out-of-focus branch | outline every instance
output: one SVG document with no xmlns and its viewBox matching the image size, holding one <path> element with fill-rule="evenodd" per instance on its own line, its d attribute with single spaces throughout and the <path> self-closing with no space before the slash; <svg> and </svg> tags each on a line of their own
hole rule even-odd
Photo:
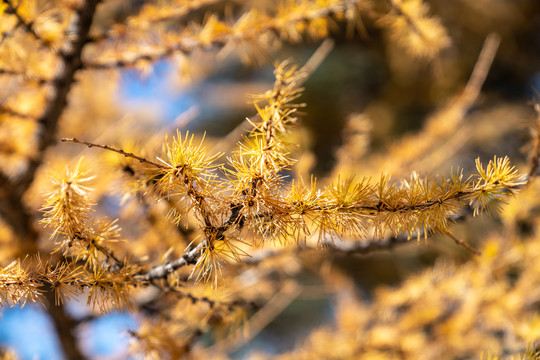
<svg viewBox="0 0 540 360">
<path fill-rule="evenodd" d="M 162 169 L 166 168 L 166 166 L 155 162 L 125 151 L 121 149 L 118 149 L 105 145 L 83 141 L 76 138 L 62 138 L 61 141 L 64 142 L 68 142 L 86 145 L 89 147 L 96 147 L 118 153 L 128 158 L 132 158 L 141 162 L 141 163 L 145 163 L 153 166 L 157 168 Z"/>
<path fill-rule="evenodd" d="M 36 117 L 28 114 L 21 113 L 4 105 L 0 105 L 0 114 L 5 114 L 22 119 L 25 119 L 32 120 Z"/>
<path fill-rule="evenodd" d="M 263 307 L 250 318 L 246 327 L 244 328 L 249 329 L 246 334 L 241 331 L 233 332 L 230 336 L 212 346 L 210 350 L 230 352 L 252 339 L 261 331 L 273 320 L 281 313 L 300 295 L 302 290 L 300 286 L 292 282 L 289 282 L 284 284 L 283 288 Z"/>
<path fill-rule="evenodd" d="M 370 239 L 366 241 L 352 242 L 348 244 L 337 244 L 330 241 L 324 241 L 321 245 L 317 247 L 306 245 L 298 245 L 291 248 L 284 248 L 273 250 L 264 251 L 259 254 L 244 258 L 241 263 L 252 266 L 257 265 L 265 260 L 283 255 L 290 252 L 298 253 L 308 251 L 327 251 L 338 254 L 347 255 L 365 255 L 380 251 L 393 249 L 396 246 L 408 243 L 412 240 L 416 239 L 416 236 L 410 239 L 406 236 L 400 235 L 398 236 L 394 236 L 387 239 Z"/>
<path fill-rule="evenodd" d="M 500 36 L 495 33 L 490 33 L 486 38 L 484 45 L 478 58 L 468 82 L 463 92 L 459 98 L 462 103 L 462 107 L 465 109 L 470 107 L 476 100 L 484 83 L 501 41 Z"/>
<path fill-rule="evenodd" d="M 467 84 L 462 92 L 427 119 L 422 131 L 415 135 L 406 137 L 390 149 L 389 153 L 385 155 L 387 163 L 384 167 L 396 177 L 403 173 L 408 173 L 412 169 L 421 169 L 425 171 L 429 171 L 444 159 L 455 153 L 465 142 L 463 138 L 468 134 L 458 131 L 463 127 L 463 123 L 466 114 L 477 99 L 495 56 L 500 42 L 500 36 L 492 32 L 486 39 Z M 399 159 L 398 162 L 392 159 Z"/>
<path fill-rule="evenodd" d="M 189 14 L 206 6 L 220 2 L 221 0 L 188 0 L 181 4 L 177 4 L 173 3 L 169 5 L 165 3 L 156 5 L 152 4 L 147 4 L 142 9 L 141 13 L 135 16 L 131 16 L 128 20 L 129 23 L 136 23 L 134 24 L 142 23 L 146 26 L 150 26 L 157 23 L 162 22 L 170 21 L 189 16 Z"/>
<path fill-rule="evenodd" d="M 33 22 L 25 20 L 20 14 L 17 9 L 10 0 L 2 0 L 7 6 L 7 13 L 14 15 L 16 17 L 17 21 L 25 30 L 27 32 L 33 36 L 43 47 L 48 47 L 48 43 L 36 32 Z"/>
<path fill-rule="evenodd" d="M 72 360 L 85 360 L 86 358 L 81 352 L 77 344 L 77 338 L 75 337 L 74 330 L 77 324 L 77 323 L 67 312 L 62 304 L 55 304 L 55 298 L 54 291 L 46 291 L 46 302 L 48 303 L 47 310 L 53 322 L 56 332 L 61 343 L 65 358 Z"/>
<path fill-rule="evenodd" d="M 68 95 L 75 80 L 75 73 L 82 68 L 82 62 L 81 57 L 84 46 L 87 42 L 87 38 L 95 11 L 100 0 L 88 0 L 84 4 L 77 12 L 75 38 L 64 46 L 60 52 L 60 56 L 63 64 L 63 68 L 61 72 L 52 82 L 54 96 L 49 103 L 43 114 L 38 120 L 41 128 L 36 156 L 30 160 L 26 171 L 17 181 L 17 191 L 22 194 L 33 181 L 37 169 L 42 163 L 47 148 L 56 142 L 56 135 L 58 122 L 66 107 L 68 99 Z"/>
<path fill-rule="evenodd" d="M 528 174 L 529 178 L 529 182 L 533 180 L 536 176 L 540 160 L 540 102 L 535 104 L 536 117 L 535 122 L 531 130 L 533 139 L 532 140 L 532 148 L 529 155 L 529 172 Z"/>
<path fill-rule="evenodd" d="M 18 76 L 22 77 L 25 81 L 34 83 L 41 86 L 51 82 L 51 80 L 42 78 L 40 78 L 33 76 L 29 76 L 23 73 L 16 70 L 10 69 L 0 68 L 0 75 L 14 76 Z"/>
</svg>

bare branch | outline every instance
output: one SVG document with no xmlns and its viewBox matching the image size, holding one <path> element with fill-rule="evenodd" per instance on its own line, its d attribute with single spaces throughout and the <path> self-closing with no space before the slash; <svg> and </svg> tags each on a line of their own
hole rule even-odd
<svg viewBox="0 0 540 360">
<path fill-rule="evenodd" d="M 482 254 L 476 249 L 475 249 L 449 232 L 444 233 L 453 240 L 459 245 L 462 246 L 470 252 L 475 255 L 479 256 Z"/>
<path fill-rule="evenodd" d="M 537 102 L 534 107 L 536 113 L 536 117 L 535 122 L 532 128 L 533 141 L 533 145 L 529 155 L 529 161 L 528 184 L 536 177 L 537 170 L 539 165 L 540 157 L 540 103 Z"/>
<path fill-rule="evenodd" d="M 145 163 L 153 166 L 160 169 L 168 168 L 166 166 L 158 163 L 125 151 L 121 149 L 118 149 L 105 145 L 83 141 L 75 138 L 62 138 L 61 141 L 64 142 L 68 142 L 86 145 L 91 148 L 91 147 L 95 147 L 100 148 L 118 153 L 126 157 L 135 159 L 141 162 L 141 163 Z"/>
<path fill-rule="evenodd" d="M 18 112 L 4 105 L 0 105 L 0 114 L 6 114 L 15 117 L 28 120 L 32 120 L 36 118 L 35 116 Z"/>
<path fill-rule="evenodd" d="M 82 68 L 81 56 L 90 28 L 97 5 L 101 0 L 87 0 L 77 13 L 76 28 L 74 40 L 65 45 L 62 49 L 60 53 L 63 65 L 62 71 L 54 80 L 52 84 L 53 86 L 54 96 L 48 104 L 43 115 L 37 120 L 41 126 L 41 130 L 38 142 L 38 150 L 36 156 L 30 160 L 26 172 L 17 180 L 17 189 L 21 195 L 33 181 L 35 173 L 42 162 L 47 148 L 56 142 L 57 124 L 66 107 L 68 95 L 75 80 L 75 73 Z"/>
<path fill-rule="evenodd" d="M 219 306 L 224 306 L 230 310 L 238 307 L 245 308 L 249 308 L 254 310 L 258 310 L 262 307 L 260 305 L 254 302 L 248 302 L 239 300 L 229 301 L 219 301 L 213 300 L 205 296 L 196 296 L 189 292 L 168 286 L 164 288 L 159 287 L 161 291 L 165 292 L 170 292 L 179 296 L 190 299 L 193 303 L 200 302 L 208 304 L 209 307 L 212 308 Z"/>
<path fill-rule="evenodd" d="M 484 83 L 499 46 L 500 42 L 500 36 L 495 33 L 490 33 L 486 38 L 483 47 L 467 84 L 460 98 L 463 108 L 469 108 L 476 100 L 483 84 Z"/>
<path fill-rule="evenodd" d="M 59 54 L 62 64 L 61 71 L 52 82 L 52 96 L 38 122 L 41 127 L 38 138 L 37 154 L 30 160 L 24 173 L 13 181 L 4 175 L 0 175 L 0 214 L 20 240 L 21 249 L 30 254 L 38 252 L 37 243 L 39 237 L 32 220 L 32 214 L 28 208 L 23 202 L 23 195 L 33 181 L 37 170 L 41 165 L 48 147 L 55 143 L 58 122 L 66 107 L 68 95 L 75 80 L 75 74 L 81 67 L 81 56 L 93 19 L 99 0 L 86 0 L 76 11 L 72 18 L 75 29 L 73 39 L 62 48 Z M 75 325 L 70 319 L 62 307 L 56 306 L 53 290 L 45 291 L 49 314 L 52 319 L 67 359 L 86 359 L 78 348 L 72 330 Z M 40 40 L 30 23 L 22 22 L 32 34 Z M 12 9 L 11 3 L 4 0 Z M 25 75 L 16 73 L 10 75 Z M 9 74 L 5 70 L 3 74 Z M 14 11 L 15 16 L 18 12 Z"/>
</svg>

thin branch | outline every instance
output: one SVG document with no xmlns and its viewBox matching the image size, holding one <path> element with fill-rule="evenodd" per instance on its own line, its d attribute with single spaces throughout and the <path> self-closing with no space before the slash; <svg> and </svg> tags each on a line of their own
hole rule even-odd
<svg viewBox="0 0 540 360">
<path fill-rule="evenodd" d="M 89 245 L 93 242 L 93 244 L 92 245 L 108 259 L 110 259 L 114 262 L 118 269 L 125 267 L 125 262 L 119 259 L 114 255 L 113 251 L 102 245 L 98 244 L 94 241 L 90 239 L 79 233 L 78 233 L 73 236 L 82 241 Z M 70 239 L 71 242 L 74 239 Z"/>
<path fill-rule="evenodd" d="M 259 333 L 282 312 L 300 295 L 302 290 L 300 286 L 291 282 L 285 283 L 282 288 L 268 303 L 251 317 L 244 328 L 249 330 L 247 332 L 241 331 L 236 331 L 210 348 L 210 351 L 214 350 L 221 351 L 230 352 L 252 339 Z"/>
<path fill-rule="evenodd" d="M 86 357 L 79 348 L 77 339 L 74 330 L 78 323 L 69 315 L 69 313 L 62 304 L 55 304 L 55 298 L 54 291 L 46 291 L 46 300 L 48 304 L 47 312 L 53 320 L 52 322 L 57 334 L 64 353 L 65 359 L 76 360 L 85 360 Z"/>
<path fill-rule="evenodd" d="M 61 141 L 86 145 L 90 148 L 93 147 L 101 148 L 110 151 L 118 153 L 128 158 L 132 158 L 138 160 L 139 162 L 148 164 L 160 169 L 164 169 L 168 168 L 168 167 L 159 163 L 155 162 L 125 151 L 121 149 L 118 149 L 105 145 L 83 141 L 76 138 L 62 138 Z"/>
<path fill-rule="evenodd" d="M 332 50 L 334 46 L 334 41 L 329 38 L 324 40 L 313 54 L 308 60 L 301 70 L 306 75 L 298 82 L 298 87 L 302 86 L 317 69 Z M 224 137 L 215 144 L 214 149 L 223 149 L 231 147 L 238 141 L 243 134 L 251 128 L 250 122 L 254 122 L 261 118 L 258 113 L 243 121 Z"/>
<path fill-rule="evenodd" d="M 395 169 L 391 171 L 395 176 L 399 175 L 398 170 L 407 171 L 420 168 L 428 172 L 445 159 L 451 156 L 465 144 L 462 138 L 468 135 L 465 126 L 461 126 L 467 113 L 476 101 L 493 61 L 500 42 L 499 35 L 492 33 L 487 36 L 469 79 L 462 92 L 440 109 L 427 118 L 422 131 L 414 136 L 403 139 L 400 143 L 393 147 L 390 153 L 390 158 L 399 154 L 400 160 Z M 408 149 L 405 155 L 403 149 Z"/>
<path fill-rule="evenodd" d="M 24 81 L 36 83 L 38 85 L 43 85 L 47 84 L 51 82 L 51 80 L 37 77 L 33 76 L 29 76 L 16 70 L 10 69 L 0 68 L 0 75 L 13 76 L 17 76 L 22 77 Z"/>
<path fill-rule="evenodd" d="M 537 102 L 534 107 L 537 116 L 535 122 L 534 126 L 532 127 L 533 139 L 533 145 L 531 151 L 529 155 L 529 162 L 528 183 L 530 183 L 536 176 L 539 164 L 540 158 L 540 103 Z"/>
<path fill-rule="evenodd" d="M 192 249 L 183 255 L 178 259 L 172 262 L 168 262 L 162 265 L 157 266 L 153 268 L 148 272 L 137 275 L 134 279 L 144 282 L 150 282 L 154 280 L 166 278 L 169 274 L 184 266 L 196 264 L 202 252 L 202 250 L 207 244 L 206 239 L 199 243 L 196 247 Z"/>
<path fill-rule="evenodd" d="M 481 255 L 481 252 L 467 244 L 467 243 L 461 240 L 448 231 L 444 234 L 446 235 L 456 242 L 456 244 L 457 244 L 464 247 L 466 249 L 473 254 L 479 256 Z"/>
</svg>

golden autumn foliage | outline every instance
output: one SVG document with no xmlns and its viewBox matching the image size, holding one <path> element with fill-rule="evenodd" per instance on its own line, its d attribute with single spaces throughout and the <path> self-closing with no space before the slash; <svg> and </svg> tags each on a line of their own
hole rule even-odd
<svg viewBox="0 0 540 360">
<path fill-rule="evenodd" d="M 155 359 L 245 358 L 324 359 L 380 359 L 537 358 L 540 337 L 537 172 L 540 150 L 540 107 L 508 100 L 494 90 L 483 98 L 481 91 L 499 49 L 503 59 L 516 50 L 503 48 L 532 9 L 540 11 L 532 0 L 519 6 L 503 0 L 480 4 L 414 0 L 297 0 L 269 1 L 179 0 L 154 1 L 91 0 L 0 0 L 0 304 L 4 309 L 41 303 L 54 325 L 65 359 L 85 359 L 97 356 L 85 348 L 83 327 L 112 312 L 125 312 L 137 320 L 137 328 L 127 330 L 132 345 L 118 356 Z M 165 63 L 172 71 L 160 79 L 168 94 L 199 88 L 202 111 L 190 108 L 171 121 L 163 120 L 159 108 L 122 104 L 121 93 L 131 75 L 150 81 Z M 356 73 L 377 77 L 379 84 L 369 91 L 346 81 Z M 334 67 L 324 68 L 331 51 L 359 45 L 367 47 L 342 56 Z M 422 120 L 416 127 L 407 125 L 408 107 L 423 106 Z M 218 83 L 218 74 L 237 71 L 238 85 Z M 232 121 L 219 102 L 241 109 L 243 116 Z M 240 79 L 263 69 L 273 73 L 246 84 Z M 317 82 L 318 75 L 336 78 L 339 90 Z M 283 347 L 263 338 L 277 327 Z M 324 309 L 301 308 L 312 299 L 322 299 Z M 1 349 L 1 358 L 17 358 L 11 349 Z M 531 64 L 535 57 L 520 54 L 522 63 Z M 72 314 L 69 306 L 77 306 L 85 315 Z M 200 115 L 213 106 L 209 122 Z M 318 87 L 323 96 L 316 98 L 309 89 Z M 333 153 L 331 162 L 324 162 L 323 152 Z M 295 316 L 304 317 L 305 326 L 295 324 Z M 332 135 L 341 132 L 339 143 L 332 144 Z M 362 71 L 343 65 L 357 62 Z M 214 85 L 222 90 L 205 93 Z M 322 320 L 325 310 L 331 319 Z"/>
</svg>

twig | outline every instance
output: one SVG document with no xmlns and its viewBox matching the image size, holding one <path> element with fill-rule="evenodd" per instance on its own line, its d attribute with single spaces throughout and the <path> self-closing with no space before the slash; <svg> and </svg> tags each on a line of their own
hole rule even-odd
<svg viewBox="0 0 540 360">
<path fill-rule="evenodd" d="M 289 306 L 300 294 L 302 290 L 297 284 L 291 283 L 286 283 L 280 291 L 260 310 L 251 317 L 244 328 L 249 329 L 247 333 L 240 330 L 236 331 L 226 338 L 210 348 L 211 352 L 213 350 L 230 352 L 252 339 L 259 333 L 273 320 Z"/>
<path fill-rule="evenodd" d="M 470 107 L 476 100 L 479 94 L 481 88 L 486 78 L 499 46 L 500 42 L 500 36 L 495 33 L 490 33 L 486 38 L 483 47 L 475 65 L 473 71 L 465 88 L 459 99 L 464 103 L 462 107 L 466 108 Z"/>
<path fill-rule="evenodd" d="M 124 268 L 126 264 L 125 263 L 125 262 L 121 260 L 114 255 L 113 251 L 102 245 L 100 245 L 95 242 L 93 242 L 93 246 L 100 252 L 108 259 L 110 259 L 114 262 L 118 269 Z M 75 237 L 80 240 L 88 244 L 92 244 L 92 240 L 80 234 L 76 234 Z"/>
<path fill-rule="evenodd" d="M 493 32 L 487 36 L 469 79 L 462 92 L 426 120 L 423 131 L 412 137 L 405 138 L 397 146 L 393 147 L 393 152 L 400 152 L 405 148 L 409 149 L 405 160 L 401 152 L 401 159 L 395 170 L 392 171 L 394 175 L 398 175 L 398 169 L 402 171 L 421 168 L 425 171 L 429 171 L 444 159 L 452 156 L 466 141 L 459 141 L 459 137 L 467 137 L 467 132 L 459 131 L 466 114 L 478 98 L 481 88 L 487 76 L 500 42 L 500 37 Z"/>
<path fill-rule="evenodd" d="M 459 245 L 462 246 L 469 251 L 475 255 L 480 256 L 481 254 L 481 252 L 476 249 L 475 249 L 463 241 L 459 239 L 448 231 L 445 234 L 453 240 Z"/>
<path fill-rule="evenodd" d="M 202 240 L 197 246 L 186 253 L 176 260 L 172 262 L 168 262 L 165 264 L 157 266 L 153 268 L 149 271 L 145 273 L 137 275 L 134 279 L 144 282 L 150 282 L 154 280 L 166 278 L 169 274 L 184 266 L 188 265 L 192 265 L 196 264 L 199 257 L 202 252 L 203 247 L 206 246 L 207 242 L 206 240 Z"/>
<path fill-rule="evenodd" d="M 76 138 L 62 138 L 61 141 L 86 145 L 91 148 L 91 147 L 95 147 L 100 148 L 118 153 L 126 157 L 135 159 L 141 162 L 141 163 L 145 163 L 161 169 L 167 168 L 166 166 L 159 163 L 155 162 L 125 151 L 121 149 L 118 149 L 105 145 L 83 141 Z"/>
<path fill-rule="evenodd" d="M 332 50 L 335 44 L 334 40 L 327 38 L 321 44 L 312 55 L 305 64 L 302 69 L 306 76 L 304 80 L 298 85 L 301 85 L 316 71 Z"/>
<path fill-rule="evenodd" d="M 202 302 L 208 304 L 209 307 L 212 308 L 219 306 L 225 307 L 231 310 L 238 307 L 245 308 L 249 308 L 254 310 L 258 310 L 262 307 L 260 305 L 254 302 L 249 302 L 238 300 L 228 302 L 224 301 L 219 301 L 213 300 L 205 296 L 200 297 L 188 292 L 180 290 L 169 286 L 164 289 L 159 287 L 161 291 L 167 291 L 189 299 L 193 302 L 191 303 Z"/>
<path fill-rule="evenodd" d="M 531 182 L 536 176 L 537 170 L 539 165 L 540 157 L 540 103 L 537 102 L 534 107 L 537 115 L 534 126 L 532 127 L 533 137 L 533 146 L 530 155 L 529 164 L 529 168 L 527 184 Z"/>
</svg>

